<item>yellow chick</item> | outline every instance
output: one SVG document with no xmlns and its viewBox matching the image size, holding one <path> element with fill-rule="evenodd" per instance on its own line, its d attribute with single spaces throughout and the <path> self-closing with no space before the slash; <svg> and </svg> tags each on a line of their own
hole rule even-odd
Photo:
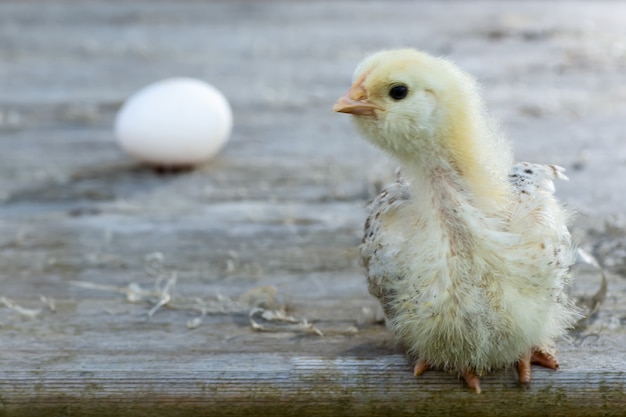
<svg viewBox="0 0 626 417">
<path fill-rule="evenodd" d="M 510 145 L 486 113 L 473 78 L 448 61 L 416 50 L 406 49 L 379 52 L 366 58 L 355 70 L 352 88 L 334 104 L 334 111 L 353 114 L 356 125 L 365 138 L 397 159 L 402 168 L 402 178 L 385 189 L 373 202 L 366 222 L 361 257 L 366 270 L 370 293 L 380 300 L 390 328 L 415 361 L 414 374 L 419 375 L 430 367 L 458 372 L 472 389 L 480 393 L 479 375 L 517 364 L 520 383 L 529 383 L 531 362 L 556 370 L 559 364 L 553 354 L 553 344 L 578 318 L 576 307 L 564 291 L 569 282 L 568 271 L 575 254 L 567 227 L 568 215 L 553 196 L 555 178 L 566 178 L 558 166 L 512 162 Z"/>
</svg>

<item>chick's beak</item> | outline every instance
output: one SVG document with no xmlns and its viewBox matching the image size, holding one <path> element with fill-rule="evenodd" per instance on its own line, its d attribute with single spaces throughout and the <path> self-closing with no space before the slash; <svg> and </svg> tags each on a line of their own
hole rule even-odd
<svg viewBox="0 0 626 417">
<path fill-rule="evenodd" d="M 375 110 L 383 110 L 385 109 L 368 101 L 367 91 L 359 82 L 350 88 L 347 93 L 340 97 L 333 107 L 333 111 L 338 112 L 348 113 L 356 115 L 363 115 L 374 116 L 376 115 Z"/>
</svg>

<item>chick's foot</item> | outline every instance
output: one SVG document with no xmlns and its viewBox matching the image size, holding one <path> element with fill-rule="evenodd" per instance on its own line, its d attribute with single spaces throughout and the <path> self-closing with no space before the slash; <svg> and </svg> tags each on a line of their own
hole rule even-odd
<svg viewBox="0 0 626 417">
<path fill-rule="evenodd" d="M 474 390 L 479 394 L 481 393 L 480 382 L 479 378 L 474 371 L 464 371 L 460 373 L 460 374 L 470 388 Z M 431 365 L 426 361 L 419 358 L 415 363 L 413 373 L 416 377 L 421 375 L 427 370 L 431 369 Z"/>
<path fill-rule="evenodd" d="M 553 355 L 543 348 L 535 347 L 529 353 L 522 356 L 519 361 L 518 364 L 519 382 L 523 384 L 529 383 L 531 379 L 531 364 L 533 363 L 548 368 L 556 370 L 559 366 L 558 362 L 554 355 Z"/>
</svg>

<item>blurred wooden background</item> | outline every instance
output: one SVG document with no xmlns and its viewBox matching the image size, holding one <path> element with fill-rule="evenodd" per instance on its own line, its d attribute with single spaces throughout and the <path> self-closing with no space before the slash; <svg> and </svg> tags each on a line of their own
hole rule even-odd
<svg viewBox="0 0 626 417">
<path fill-rule="evenodd" d="M 617 2 L 283 1 L 4 1 L 0 1 L 0 406 L 0 416 L 209 415 L 623 415 L 625 405 L 626 304 L 624 222 L 614 215 L 626 211 L 626 149 L 623 145 L 626 104 L 626 4 Z M 352 70 L 366 52 L 407 45 L 450 57 L 481 80 L 487 103 L 513 141 L 518 159 L 566 166 L 571 181 L 558 183 L 558 195 L 579 213 L 574 230 L 579 243 L 609 267 L 609 293 L 598 314 L 568 340 L 559 344 L 561 371 L 535 370 L 530 388 L 518 388 L 514 370 L 483 377 L 483 395 L 475 395 L 454 376 L 435 371 L 413 379 L 410 364 L 382 326 L 375 300 L 369 296 L 356 256 L 367 200 L 393 176 L 393 164 L 359 138 L 346 116 L 331 113 L 333 101 L 349 87 Z M 197 171 L 159 174 L 136 164 L 117 148 L 112 133 L 113 118 L 125 98 L 144 85 L 169 76 L 192 76 L 211 82 L 230 99 L 236 121 L 231 141 L 217 158 Z M 575 296 L 594 294 L 600 282 L 596 270 L 578 269 Z"/>
</svg>

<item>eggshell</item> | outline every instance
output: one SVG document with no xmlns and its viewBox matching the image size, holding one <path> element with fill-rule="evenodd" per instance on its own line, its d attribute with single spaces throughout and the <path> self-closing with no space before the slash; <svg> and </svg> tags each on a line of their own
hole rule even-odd
<svg viewBox="0 0 626 417">
<path fill-rule="evenodd" d="M 229 138 L 232 128 L 232 112 L 227 100 L 219 91 L 207 83 L 199 80 L 188 78 L 170 78 L 148 85 L 131 96 L 118 112 L 115 123 L 115 134 L 122 149 L 140 161 L 159 166 L 187 166 L 201 164 L 217 154 Z"/>
</svg>

